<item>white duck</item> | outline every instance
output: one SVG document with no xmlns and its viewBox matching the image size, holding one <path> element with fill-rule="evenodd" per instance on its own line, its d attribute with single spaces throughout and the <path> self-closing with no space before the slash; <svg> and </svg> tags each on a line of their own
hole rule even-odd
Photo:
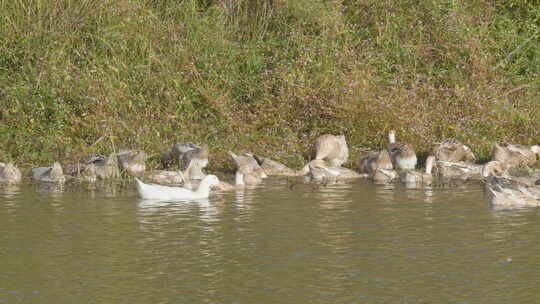
<svg viewBox="0 0 540 304">
<path fill-rule="evenodd" d="M 180 187 L 174 187 L 151 184 L 145 184 L 136 178 L 137 188 L 139 195 L 142 199 L 155 200 L 190 200 L 208 198 L 210 193 L 210 187 L 219 185 L 220 182 L 216 175 L 207 175 L 202 180 L 196 190 L 192 190 Z"/>
</svg>

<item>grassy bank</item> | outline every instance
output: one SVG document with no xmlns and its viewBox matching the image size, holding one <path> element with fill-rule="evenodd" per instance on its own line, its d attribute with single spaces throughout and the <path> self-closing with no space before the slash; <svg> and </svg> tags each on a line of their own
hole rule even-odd
<svg viewBox="0 0 540 304">
<path fill-rule="evenodd" d="M 492 141 L 507 141 L 524 144 L 540 143 L 540 4 L 537 0 L 458 1 L 300 0 L 138 0 L 55 0 L 0 0 L 0 160 L 13 160 L 22 165 L 49 163 L 54 159 L 72 159 L 84 153 L 108 153 L 114 147 L 142 148 L 152 155 L 165 150 L 178 140 L 210 144 L 213 166 L 232 166 L 224 151 L 251 151 L 272 156 L 291 165 L 301 165 L 315 137 L 325 133 L 346 134 L 354 158 L 359 149 L 383 147 L 389 129 L 397 130 L 398 138 L 412 142 L 419 151 L 429 151 L 433 141 L 446 137 L 455 137 L 467 144 L 481 157 L 487 157 Z"/>
</svg>

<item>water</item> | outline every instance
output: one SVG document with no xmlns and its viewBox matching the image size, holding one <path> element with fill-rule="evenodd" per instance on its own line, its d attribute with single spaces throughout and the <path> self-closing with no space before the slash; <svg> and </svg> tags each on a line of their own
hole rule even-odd
<svg viewBox="0 0 540 304">
<path fill-rule="evenodd" d="M 65 192 L 43 192 L 35 185 L 24 185 L 14 188 L 0 188 L 0 303 L 537 303 L 540 299 L 538 284 L 540 274 L 539 209 L 533 208 L 505 211 L 495 210 L 490 206 L 481 186 L 476 184 L 450 189 L 417 190 L 376 185 L 363 181 L 326 185 L 291 183 L 286 179 L 272 178 L 259 187 L 242 191 L 217 193 L 206 201 L 169 203 L 143 202 L 138 199 L 134 187 L 90 190 L 66 187 Z"/>
</svg>

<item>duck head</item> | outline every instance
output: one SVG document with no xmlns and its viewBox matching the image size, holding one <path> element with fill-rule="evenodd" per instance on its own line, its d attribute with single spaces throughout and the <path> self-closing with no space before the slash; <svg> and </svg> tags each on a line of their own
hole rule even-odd
<svg viewBox="0 0 540 304">
<path fill-rule="evenodd" d="M 534 153 L 535 153 L 537 157 L 540 157 L 540 145 L 535 145 L 531 146 L 530 150 Z"/>
</svg>

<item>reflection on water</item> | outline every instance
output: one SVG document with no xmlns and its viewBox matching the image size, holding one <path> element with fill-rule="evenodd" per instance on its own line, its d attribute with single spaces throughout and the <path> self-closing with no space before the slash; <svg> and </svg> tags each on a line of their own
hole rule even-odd
<svg viewBox="0 0 540 304">
<path fill-rule="evenodd" d="M 301 179 L 271 178 L 258 186 L 230 192 L 217 192 L 205 200 L 168 202 L 139 200 L 132 185 L 102 184 L 93 188 L 82 185 L 67 185 L 60 191 L 44 191 L 35 185 L 0 186 L 0 302 L 65 303 L 385 303 L 534 303 L 537 298 L 536 282 L 540 274 L 537 236 L 540 231 L 539 208 L 499 211 L 491 208 L 481 186 L 473 183 L 450 187 L 408 187 L 397 184 L 374 185 L 364 180 L 328 183 L 307 183 Z"/>
</svg>

